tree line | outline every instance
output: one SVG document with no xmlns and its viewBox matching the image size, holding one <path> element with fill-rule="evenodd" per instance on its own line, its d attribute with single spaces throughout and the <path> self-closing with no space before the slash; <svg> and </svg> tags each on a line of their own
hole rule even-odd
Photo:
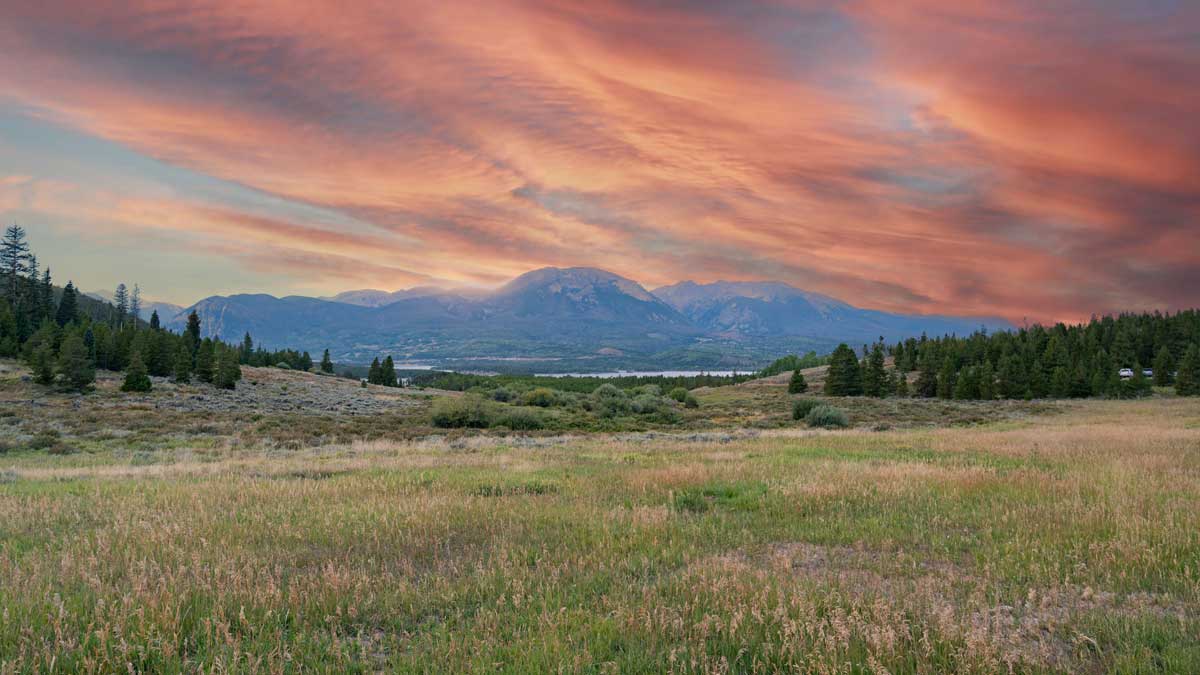
<svg viewBox="0 0 1200 675">
<path fill-rule="evenodd" d="M 177 334 L 162 327 L 156 311 L 148 322 L 140 319 L 141 299 L 139 286 L 135 285 L 131 292 L 125 284 L 117 286 L 113 303 L 100 302 L 81 294 L 70 280 L 60 291 L 53 286 L 49 269 L 39 274 L 37 256 L 31 251 L 24 228 L 9 225 L 0 241 L 0 357 L 20 358 L 30 365 L 36 382 L 45 385 L 59 385 L 82 392 L 92 387 L 97 369 L 125 372 L 123 391 L 148 391 L 152 386 L 151 376 L 170 377 L 178 382 L 203 381 L 231 390 L 242 377 L 240 365 L 247 361 L 245 350 L 210 337 L 202 337 L 200 318 L 192 311 L 184 330 Z M 258 350 L 252 358 L 278 356 Z"/>
<path fill-rule="evenodd" d="M 887 347 L 882 340 L 862 348 L 862 356 L 843 343 L 830 356 L 824 392 L 833 396 L 907 396 L 967 400 L 1064 398 L 1133 398 L 1151 394 L 1151 386 L 1174 387 L 1178 395 L 1200 395 L 1200 311 L 1187 309 L 1173 314 L 1160 312 L 1094 317 L 1086 324 L 1023 327 L 1017 331 L 977 332 L 967 337 L 911 338 Z"/>
</svg>

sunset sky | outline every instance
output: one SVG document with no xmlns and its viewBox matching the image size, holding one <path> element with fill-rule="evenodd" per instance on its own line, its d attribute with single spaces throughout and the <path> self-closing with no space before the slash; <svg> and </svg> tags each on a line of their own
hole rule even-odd
<svg viewBox="0 0 1200 675">
<path fill-rule="evenodd" d="M 0 20 L 0 222 L 23 224 L 43 262 L 89 291 L 137 280 L 148 296 L 185 304 L 216 293 L 328 294 L 355 288 L 395 289 L 431 283 L 490 286 L 541 266 L 597 266 L 652 286 L 683 280 L 774 279 L 885 311 L 999 315 L 1016 321 L 1082 318 L 1096 312 L 1200 305 L 1200 3 L 1164 0 L 1028 2 L 906 0 L 726 2 L 500 0 L 468 2 L 237 1 L 6 1 Z"/>
</svg>

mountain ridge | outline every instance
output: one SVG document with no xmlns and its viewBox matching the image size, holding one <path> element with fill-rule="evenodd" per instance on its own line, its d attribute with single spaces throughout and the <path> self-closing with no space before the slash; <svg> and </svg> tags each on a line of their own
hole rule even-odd
<svg viewBox="0 0 1200 675">
<path fill-rule="evenodd" d="M 920 334 L 967 333 L 984 326 L 990 330 L 1013 328 L 1000 318 L 897 314 L 858 308 L 835 298 L 805 291 L 780 282 L 681 282 L 650 291 L 637 282 L 603 269 L 544 267 L 521 275 L 494 291 L 482 294 L 430 287 L 397 291 L 354 291 L 327 298 L 257 294 L 210 296 L 163 322 L 179 329 L 192 309 L 200 315 L 205 334 L 236 341 L 247 331 L 261 343 L 317 351 L 329 348 L 340 361 L 362 362 L 388 352 L 400 360 L 438 365 L 540 363 L 541 367 L 566 370 L 636 366 L 717 368 L 754 367 L 786 352 L 830 349 L 839 342 L 870 342 L 882 336 L 891 341 Z"/>
</svg>

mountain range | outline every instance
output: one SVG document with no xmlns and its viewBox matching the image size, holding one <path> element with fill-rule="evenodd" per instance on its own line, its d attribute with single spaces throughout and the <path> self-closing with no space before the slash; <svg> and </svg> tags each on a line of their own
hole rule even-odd
<svg viewBox="0 0 1200 675">
<path fill-rule="evenodd" d="M 390 353 L 401 363 L 482 370 L 508 369 L 556 372 L 622 369 L 751 369 L 786 353 L 811 350 L 827 351 L 840 342 L 862 344 L 883 337 L 890 341 L 926 333 L 933 335 L 1013 328 L 1008 322 L 998 318 L 904 315 L 857 308 L 839 300 L 775 282 L 683 282 L 651 291 L 629 279 L 594 268 L 544 268 L 527 273 L 486 294 L 427 287 L 392 292 L 359 289 L 327 298 L 254 294 L 210 297 L 161 319 L 169 327 L 180 330 L 193 309 L 200 316 L 205 334 L 236 341 L 248 332 L 259 342 L 274 348 L 289 347 L 317 352 L 329 348 L 336 361 L 359 363 Z"/>
</svg>

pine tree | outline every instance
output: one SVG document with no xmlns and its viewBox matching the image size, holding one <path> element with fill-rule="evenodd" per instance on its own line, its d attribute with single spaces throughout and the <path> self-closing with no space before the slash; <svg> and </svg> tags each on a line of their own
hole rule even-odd
<svg viewBox="0 0 1200 675">
<path fill-rule="evenodd" d="M 1052 370 L 1049 387 L 1049 395 L 1053 398 L 1069 398 L 1071 391 L 1071 372 L 1064 366 L 1059 366 Z"/>
<path fill-rule="evenodd" d="M 788 386 L 788 392 L 791 394 L 796 394 L 803 393 L 808 390 L 808 385 L 802 373 L 799 369 L 794 370 Z"/>
<path fill-rule="evenodd" d="M 6 230 L 3 238 L 0 242 L 0 271 L 5 277 L 6 294 L 10 302 L 15 305 L 18 301 L 21 285 L 21 280 L 28 270 L 27 266 L 30 254 L 30 248 L 26 238 L 26 231 L 18 225 L 11 225 Z"/>
<path fill-rule="evenodd" d="M 53 350 L 49 344 L 43 343 L 32 350 L 29 360 L 35 381 L 40 384 L 47 386 L 53 384 L 55 379 L 54 360 Z"/>
<path fill-rule="evenodd" d="M 1200 348 L 1193 342 L 1188 348 L 1180 362 L 1175 378 L 1175 385 L 1176 393 L 1181 396 L 1200 396 Z"/>
<path fill-rule="evenodd" d="M 249 364 L 254 353 L 254 343 L 252 337 L 249 332 L 246 332 L 244 336 L 240 353 L 240 361 L 244 364 Z"/>
<path fill-rule="evenodd" d="M 995 370 L 990 360 L 986 360 L 980 368 L 978 372 L 978 395 L 980 399 L 989 401 L 995 399 L 997 395 Z"/>
<path fill-rule="evenodd" d="M 394 362 L 392 356 L 388 355 L 384 361 L 381 370 L 381 384 L 390 387 L 398 387 L 398 382 Z"/>
<path fill-rule="evenodd" d="M 241 373 L 237 355 L 232 349 L 226 348 L 221 350 L 217 358 L 216 372 L 212 382 L 219 388 L 232 390 L 236 388 L 236 384 L 241 378 Z"/>
<path fill-rule="evenodd" d="M 977 370 L 973 367 L 969 367 L 959 372 L 956 377 L 953 394 L 953 398 L 957 400 L 973 400 L 979 398 L 979 390 L 977 376 Z"/>
<path fill-rule="evenodd" d="M 150 328 L 156 332 L 161 330 L 161 321 L 159 316 L 157 310 L 153 310 L 150 321 Z"/>
<path fill-rule="evenodd" d="M 299 369 L 305 372 L 311 372 L 313 365 L 313 361 L 308 351 L 304 351 L 299 360 Z"/>
<path fill-rule="evenodd" d="M 914 386 L 916 395 L 925 398 L 932 398 L 937 396 L 938 388 L 938 377 L 932 356 L 926 354 L 922 356 L 920 369 L 917 381 Z"/>
<path fill-rule="evenodd" d="M 857 396 L 862 394 L 862 383 L 859 363 L 855 352 L 842 342 L 831 355 L 824 390 L 826 395 L 835 396 Z"/>
<path fill-rule="evenodd" d="M 64 340 L 60 348 L 58 363 L 58 371 L 66 380 L 71 387 L 79 391 L 85 391 L 95 382 L 95 366 L 91 359 L 86 345 L 82 337 L 78 335 L 71 335 Z"/>
<path fill-rule="evenodd" d="M 334 372 L 334 366 L 331 360 L 329 349 L 325 349 L 320 366 L 321 372 L 331 374 Z"/>
<path fill-rule="evenodd" d="M 129 365 L 126 371 L 126 377 L 120 390 L 127 392 L 147 392 L 152 390 L 152 383 L 150 379 L 145 365 L 140 354 L 136 351 L 131 355 Z"/>
<path fill-rule="evenodd" d="M 77 320 L 78 316 L 78 306 L 77 293 L 72 281 L 69 281 L 63 291 L 55 317 L 59 326 L 65 326 Z"/>
<path fill-rule="evenodd" d="M 382 380 L 382 367 L 377 356 L 370 366 L 368 374 L 368 383 L 373 384 L 381 384 Z"/>
<path fill-rule="evenodd" d="M 141 295 L 139 285 L 135 282 L 129 301 L 129 311 L 134 329 L 137 329 L 141 318 L 140 314 L 141 310 Z"/>
<path fill-rule="evenodd" d="M 114 294 L 114 303 L 117 315 L 117 326 L 120 327 L 124 326 L 129 310 L 129 301 L 128 290 L 124 283 L 120 283 L 116 288 Z"/>
<path fill-rule="evenodd" d="M 190 353 L 194 359 L 197 355 L 201 343 L 201 322 L 195 310 L 189 313 L 185 330 L 183 336 Z"/>
<path fill-rule="evenodd" d="M 39 305 L 41 314 L 52 319 L 56 317 L 56 308 L 54 302 L 54 294 L 51 271 L 48 267 L 43 274 L 40 287 L 40 298 Z"/>
<path fill-rule="evenodd" d="M 937 397 L 944 399 L 949 399 L 953 398 L 957 377 L 957 369 L 954 357 L 948 354 L 943 361 L 942 366 L 938 373 L 937 380 Z"/>
<path fill-rule="evenodd" d="M 173 373 L 175 381 L 180 384 L 189 383 L 191 379 L 192 367 L 192 356 L 184 342 L 179 342 L 174 358 Z"/>
<path fill-rule="evenodd" d="M 1165 387 L 1171 385 L 1171 372 L 1174 366 L 1171 353 L 1167 346 L 1163 345 L 1159 350 L 1153 362 L 1154 384 L 1161 387 Z"/>
<path fill-rule="evenodd" d="M 1143 368 L 1136 360 L 1133 365 L 1133 375 L 1129 379 L 1125 381 L 1125 396 L 1129 398 L 1135 398 L 1147 396 L 1151 393 L 1151 381 L 1144 375 Z"/>
<path fill-rule="evenodd" d="M 211 338 L 204 338 L 196 352 L 196 365 L 194 371 L 198 379 L 203 382 L 212 383 L 214 379 L 215 371 L 215 361 L 214 344 Z"/>
<path fill-rule="evenodd" d="M 904 398 L 909 397 L 909 388 L 907 374 L 902 371 L 895 371 L 895 392 L 896 396 Z"/>
<path fill-rule="evenodd" d="M 862 374 L 863 391 L 864 395 L 879 398 L 883 397 L 887 394 L 885 360 L 882 342 L 875 344 L 869 353 Z"/>
</svg>

